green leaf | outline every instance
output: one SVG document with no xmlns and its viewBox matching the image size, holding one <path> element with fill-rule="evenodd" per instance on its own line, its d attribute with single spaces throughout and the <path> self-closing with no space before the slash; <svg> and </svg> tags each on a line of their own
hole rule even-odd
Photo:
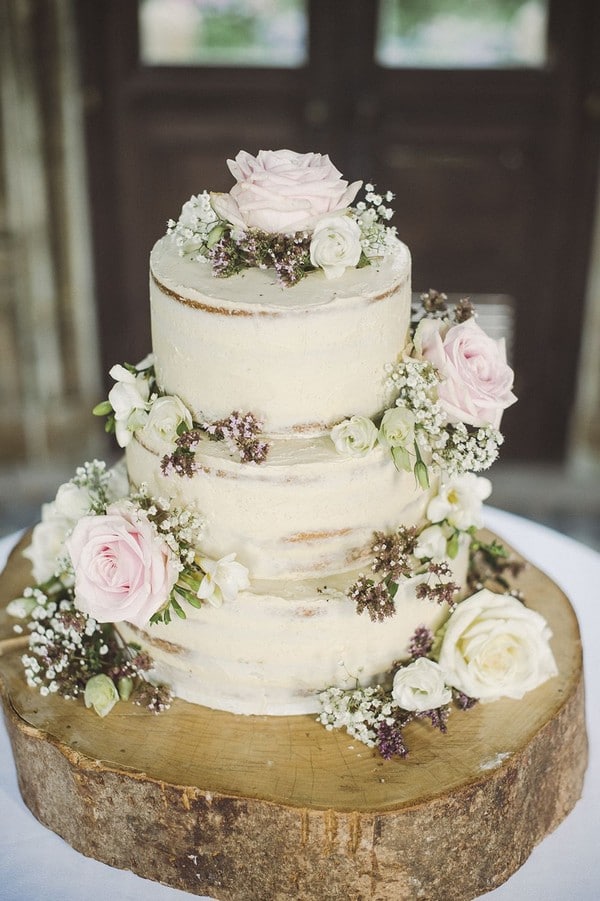
<svg viewBox="0 0 600 901">
<path fill-rule="evenodd" d="M 206 245 L 208 249 L 212 248 L 221 238 L 226 231 L 226 227 L 221 224 L 217 224 L 212 228 L 207 237 L 206 241 Z"/>
<path fill-rule="evenodd" d="M 391 450 L 391 455 L 395 466 L 398 471 L 410 472 L 412 467 L 411 466 L 410 457 L 406 448 L 402 447 L 393 447 Z"/>
<path fill-rule="evenodd" d="M 452 535 L 447 542 L 447 553 L 450 559 L 455 559 L 458 553 L 459 549 L 459 531 L 454 531 Z"/>
<path fill-rule="evenodd" d="M 171 605 L 177 616 L 181 619 L 186 619 L 186 615 L 183 609 L 176 599 L 173 597 L 171 600 Z"/>
<path fill-rule="evenodd" d="M 107 399 L 93 407 L 92 414 L 96 416 L 105 416 L 113 412 L 113 409 L 111 404 Z"/>
<path fill-rule="evenodd" d="M 399 588 L 399 584 L 393 580 L 389 580 L 387 583 L 388 590 L 391 598 L 394 600 Z"/>
</svg>

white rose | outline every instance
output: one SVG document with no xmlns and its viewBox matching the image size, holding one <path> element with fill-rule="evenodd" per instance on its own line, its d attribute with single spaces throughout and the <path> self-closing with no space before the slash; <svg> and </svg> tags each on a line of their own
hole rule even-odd
<svg viewBox="0 0 600 901">
<path fill-rule="evenodd" d="M 339 454 L 358 457 L 364 456 L 371 451 L 376 442 L 378 433 L 377 429 L 371 420 L 362 416 L 354 416 L 349 419 L 345 420 L 334 427 L 331 432 L 331 438 Z"/>
<path fill-rule="evenodd" d="M 491 483 L 488 479 L 477 476 L 473 473 L 466 473 L 452 477 L 441 484 L 438 493 L 429 503 L 426 514 L 431 523 L 436 523 L 446 520 L 457 529 L 465 531 L 473 526 L 478 528 L 483 525 L 482 512 L 483 501 L 487 499 L 491 493 L 492 488 Z"/>
<path fill-rule="evenodd" d="M 422 657 L 397 672 L 393 680 L 392 695 L 397 704 L 404 710 L 421 712 L 438 708 L 449 703 L 451 699 L 451 690 L 447 687 L 443 670 L 438 664 L 428 658 Z"/>
<path fill-rule="evenodd" d="M 217 561 L 207 558 L 200 558 L 198 562 L 205 574 L 200 584 L 197 595 L 200 600 L 205 600 L 213 606 L 217 607 L 222 605 L 223 601 L 230 602 L 235 600 L 239 591 L 247 589 L 250 584 L 247 567 L 235 561 L 235 553 L 231 553 Z"/>
<path fill-rule="evenodd" d="M 398 447 L 406 448 L 410 446 L 414 443 L 415 435 L 415 417 L 412 411 L 403 407 L 393 407 L 385 412 L 380 425 L 379 438 L 384 445 L 391 448 Z"/>
<path fill-rule="evenodd" d="M 414 549 L 414 556 L 420 559 L 433 559 L 438 560 L 446 558 L 447 554 L 447 537 L 442 527 L 438 525 L 433 525 L 426 528 L 419 534 L 417 542 Z"/>
<path fill-rule="evenodd" d="M 361 234 L 359 224 L 353 219 L 343 215 L 324 217 L 317 224 L 314 230 L 310 246 L 310 258 L 313 266 L 323 269 L 325 276 L 329 279 L 339 278 L 344 272 L 346 268 L 355 267 L 359 262 L 362 250 L 360 240 Z"/>
<path fill-rule="evenodd" d="M 129 444 L 133 432 L 141 428 L 145 423 L 147 419 L 149 392 L 149 380 L 142 374 L 134 374 L 118 363 L 110 369 L 110 376 L 117 381 L 109 393 L 108 398 L 115 415 L 115 427 L 117 443 L 121 447 L 125 447 Z"/>
<path fill-rule="evenodd" d="M 161 440 L 170 443 L 174 442 L 177 436 L 177 430 L 180 424 L 184 423 L 188 428 L 192 428 L 192 416 L 178 396 L 164 396 L 156 399 L 150 407 L 144 431 L 152 433 Z"/>
<path fill-rule="evenodd" d="M 439 663 L 449 684 L 470 697 L 491 701 L 504 697 L 518 699 L 559 672 L 548 642 L 552 634 L 545 620 L 539 613 L 527 608 L 512 596 L 496 594 L 487 589 L 483 589 L 459 604 L 448 620 L 440 652 Z"/>
</svg>

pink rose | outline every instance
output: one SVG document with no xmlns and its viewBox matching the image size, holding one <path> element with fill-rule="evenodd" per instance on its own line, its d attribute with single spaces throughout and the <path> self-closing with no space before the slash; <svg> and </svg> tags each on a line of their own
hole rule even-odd
<svg viewBox="0 0 600 901">
<path fill-rule="evenodd" d="M 503 410 L 515 402 L 516 398 L 512 391 L 514 375 L 512 369 L 507 365 L 504 340 L 493 340 L 471 319 L 456 325 L 449 325 L 439 320 L 425 319 L 419 324 L 415 337 L 416 350 L 437 368 L 442 378 L 438 391 L 439 401 L 448 416 L 450 422 L 463 422 L 476 427 L 486 425 L 498 428 Z"/>
<path fill-rule="evenodd" d="M 158 536 L 144 513 L 127 504 L 112 504 L 105 515 L 86 516 L 79 520 L 66 544 L 75 572 L 75 604 L 81 611 L 93 617 L 99 622 L 114 622 L 127 621 L 141 627 L 165 604 L 178 576 L 174 557 L 165 542 Z"/>
<path fill-rule="evenodd" d="M 212 206 L 219 217 L 235 226 L 246 228 L 253 227 L 269 233 L 290 233 L 312 229 L 321 216 L 349 207 L 363 182 L 355 182 L 349 186 L 327 156 L 313 153 L 301 154 L 289 150 L 267 151 L 260 150 L 256 158 L 244 151 L 240 151 L 235 160 L 228 160 L 228 166 L 237 182 L 229 194 L 212 193 L 211 198 Z"/>
</svg>

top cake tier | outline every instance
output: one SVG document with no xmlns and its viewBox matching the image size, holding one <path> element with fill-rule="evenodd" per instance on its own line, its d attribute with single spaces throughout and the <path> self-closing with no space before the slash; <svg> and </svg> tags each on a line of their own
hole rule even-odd
<svg viewBox="0 0 600 901">
<path fill-rule="evenodd" d="M 198 421 L 223 419 L 234 410 L 253 413 L 262 420 L 265 433 L 282 436 L 326 434 L 334 424 L 354 414 L 374 417 L 387 406 L 384 365 L 395 360 L 407 342 L 411 307 L 410 256 L 407 247 L 397 240 L 386 256 L 361 269 L 348 268 L 337 280 L 327 279 L 322 272 L 313 272 L 293 287 L 283 288 L 276 280 L 272 270 L 248 269 L 233 278 L 215 278 L 208 263 L 193 262 L 179 255 L 173 236 L 164 237 L 154 246 L 150 260 L 150 287 L 152 338 L 157 380 L 163 391 L 180 397 Z"/>
</svg>

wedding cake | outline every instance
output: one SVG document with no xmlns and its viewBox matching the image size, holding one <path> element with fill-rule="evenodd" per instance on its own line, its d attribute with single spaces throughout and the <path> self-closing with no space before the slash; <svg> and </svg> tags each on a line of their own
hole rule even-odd
<svg viewBox="0 0 600 901">
<path fill-rule="evenodd" d="M 32 619 L 30 645 L 24 659 L 28 682 L 43 692 L 80 696 L 102 716 L 131 694 L 158 711 L 168 704 L 168 692 L 189 702 L 239 714 L 317 714 L 327 728 L 342 726 L 387 757 L 405 754 L 399 731 L 411 717 L 426 713 L 439 725 L 450 702 L 518 698 L 556 673 L 546 622 L 512 593 L 490 591 L 472 563 L 477 553 L 501 569 L 503 549 L 477 538 L 482 506 L 492 487 L 480 473 L 495 460 L 501 441 L 501 412 L 515 401 L 503 344 L 484 334 L 467 299 L 451 306 L 444 295 L 431 290 L 412 305 L 410 253 L 390 224 L 392 195 L 360 182 L 348 184 L 326 156 L 281 151 L 240 154 L 228 165 L 237 183 L 228 194 L 202 193 L 191 198 L 150 253 L 151 356 L 135 365 L 115 365 L 109 399 L 96 408 L 125 451 L 125 463 L 110 471 L 97 461 L 82 468 L 45 509 L 28 551 L 37 585 L 12 605 L 11 613 Z"/>
</svg>

